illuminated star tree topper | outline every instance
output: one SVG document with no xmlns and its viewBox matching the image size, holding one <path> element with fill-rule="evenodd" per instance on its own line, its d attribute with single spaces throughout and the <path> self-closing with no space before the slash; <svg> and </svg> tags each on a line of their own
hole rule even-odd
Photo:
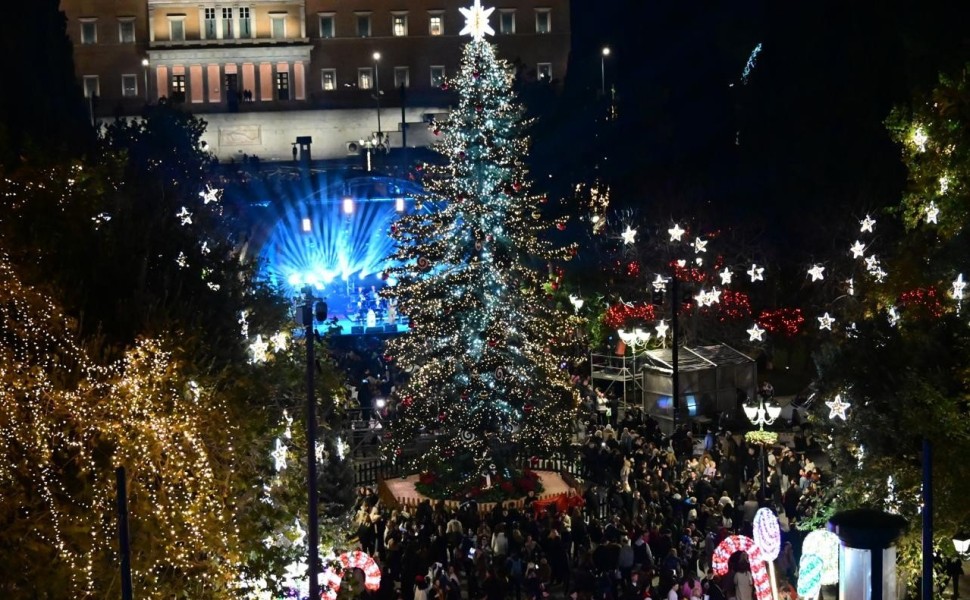
<svg viewBox="0 0 970 600">
<path fill-rule="evenodd" d="M 479 0 L 475 0 L 472 8 L 459 8 L 459 10 L 465 18 L 465 25 L 458 35 L 470 35 L 474 41 L 481 41 L 485 35 L 493 35 L 496 33 L 489 24 L 488 19 L 495 9 L 482 7 Z"/>
</svg>

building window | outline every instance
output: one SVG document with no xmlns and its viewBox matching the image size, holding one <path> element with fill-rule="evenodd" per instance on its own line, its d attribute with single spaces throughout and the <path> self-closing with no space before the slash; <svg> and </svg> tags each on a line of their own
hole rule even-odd
<svg viewBox="0 0 970 600">
<path fill-rule="evenodd" d="M 499 27 L 499 33 L 504 34 L 515 34 L 515 14 L 514 10 L 504 10 L 500 12 Z"/>
<path fill-rule="evenodd" d="M 222 10 L 222 37 L 225 39 L 234 39 L 233 22 L 233 9 L 230 7 L 224 7 Z"/>
<path fill-rule="evenodd" d="M 136 97 L 138 94 L 137 86 L 138 76 L 133 74 L 122 74 L 122 96 L 127 97 Z"/>
<path fill-rule="evenodd" d="M 552 80 L 552 74 L 551 63 L 538 63 L 537 68 L 537 78 L 539 81 L 548 82 Z"/>
<path fill-rule="evenodd" d="M 252 29 L 250 7 L 239 7 L 239 28 L 240 36 L 244 38 L 252 38 Z"/>
<path fill-rule="evenodd" d="M 335 28 L 334 15 L 330 14 L 324 14 L 319 16 L 320 37 L 326 39 L 330 39 L 335 37 Z"/>
<path fill-rule="evenodd" d="M 445 66 L 430 66 L 431 84 L 432 87 L 440 87 L 444 84 L 445 80 Z"/>
<path fill-rule="evenodd" d="M 290 100 L 289 85 L 289 72 L 277 72 L 276 77 L 277 98 L 280 100 Z"/>
<path fill-rule="evenodd" d="M 83 90 L 85 98 L 93 98 L 100 95 L 99 77 L 95 75 L 87 75 L 83 77 Z"/>
<path fill-rule="evenodd" d="M 204 8 L 203 30 L 205 39 L 217 39 L 216 9 L 215 8 Z"/>
<path fill-rule="evenodd" d="M 97 43 L 97 24 L 96 19 L 85 19 L 87 20 L 82 20 L 80 24 L 81 44 L 88 45 Z"/>
<path fill-rule="evenodd" d="M 444 34 L 443 20 L 443 14 L 431 14 L 429 17 L 429 35 L 435 36 L 439 36 Z"/>
<path fill-rule="evenodd" d="M 370 67 L 358 68 L 358 88 L 368 90 L 373 88 L 373 69 Z"/>
<path fill-rule="evenodd" d="M 171 85 L 171 100 L 175 102 L 184 102 L 186 93 L 186 77 L 183 73 L 178 75 L 173 75 Z"/>
<path fill-rule="evenodd" d="M 119 42 L 125 44 L 135 43 L 135 28 L 134 19 L 131 18 L 119 19 Z"/>
<path fill-rule="evenodd" d="M 551 32 L 551 13 L 550 9 L 536 9 L 536 34 L 546 34 Z"/>
<path fill-rule="evenodd" d="M 321 69 L 321 83 L 323 91 L 332 91 L 336 90 L 336 74 L 335 69 Z"/>
<path fill-rule="evenodd" d="M 184 16 L 180 16 L 178 17 L 169 17 L 170 41 L 185 41 Z"/>
<path fill-rule="evenodd" d="M 394 14 L 392 17 L 392 31 L 393 35 L 399 37 L 408 35 L 408 19 L 406 14 Z"/>
<path fill-rule="evenodd" d="M 394 84 L 395 88 L 405 87 L 405 88 L 409 87 L 409 67 L 405 66 L 399 66 L 394 68 Z"/>
<path fill-rule="evenodd" d="M 371 18 L 370 14 L 357 14 L 357 37 L 371 37 Z"/>
<path fill-rule="evenodd" d="M 285 27 L 286 19 L 285 15 L 271 15 L 271 37 L 274 39 L 286 39 L 286 34 Z"/>
</svg>

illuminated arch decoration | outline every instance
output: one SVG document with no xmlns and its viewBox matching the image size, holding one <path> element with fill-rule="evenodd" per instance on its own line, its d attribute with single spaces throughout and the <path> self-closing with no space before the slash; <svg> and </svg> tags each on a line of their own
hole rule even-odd
<svg viewBox="0 0 970 600">
<path fill-rule="evenodd" d="M 835 533 L 825 530 L 818 530 L 808 533 L 803 542 L 802 556 L 798 567 L 802 569 L 808 555 L 818 556 L 822 563 L 821 585 L 831 585 L 839 582 L 839 554 L 840 542 L 838 537 Z"/>
<path fill-rule="evenodd" d="M 745 552 L 748 556 L 756 593 L 758 600 L 772 600 L 772 593 L 768 574 L 761 550 L 752 538 L 740 535 L 731 535 L 724 539 L 715 549 L 712 559 L 712 568 L 717 575 L 725 575 L 728 571 L 728 559 L 736 552 Z"/>
<path fill-rule="evenodd" d="M 803 554 L 800 559 L 799 574 L 797 585 L 797 594 L 801 597 L 812 599 L 816 598 L 821 588 L 823 575 L 825 568 L 823 559 L 817 555 L 813 554 Z"/>
<path fill-rule="evenodd" d="M 326 568 L 321 575 L 323 580 L 324 587 L 323 596 L 329 600 L 336 600 L 341 585 L 342 575 L 353 569 L 361 569 L 365 575 L 364 586 L 367 591 L 379 591 L 381 581 L 381 570 L 373 558 L 365 552 L 354 550 L 356 551 L 342 553 L 338 559 L 342 569 L 342 574 L 339 574 L 331 568 Z"/>
</svg>

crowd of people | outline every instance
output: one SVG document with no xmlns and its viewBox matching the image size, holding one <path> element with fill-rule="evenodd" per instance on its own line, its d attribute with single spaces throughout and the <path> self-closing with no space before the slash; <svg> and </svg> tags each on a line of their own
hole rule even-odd
<svg viewBox="0 0 970 600">
<path fill-rule="evenodd" d="M 637 410 L 629 410 L 614 424 L 604 423 L 594 407 L 577 431 L 577 445 L 583 470 L 581 502 L 570 502 L 565 510 L 543 503 L 499 504 L 484 513 L 471 497 L 454 510 L 428 500 L 412 510 L 393 510 L 382 505 L 373 489 L 361 488 L 356 508 L 356 543 L 379 561 L 383 574 L 378 598 L 392 600 L 482 600 L 568 598 L 575 600 L 635 600 L 658 597 L 665 600 L 722 599 L 752 600 L 755 590 L 750 568 L 743 553 L 733 556 L 727 575 L 715 575 L 711 567 L 713 550 L 725 537 L 735 533 L 750 535 L 756 510 L 771 507 L 779 518 L 783 548 L 774 565 L 782 596 L 795 599 L 794 586 L 802 533 L 794 526 L 814 512 L 824 481 L 803 436 L 795 435 L 790 444 L 766 448 L 746 444 L 743 435 L 682 425 L 671 435 L 664 435 L 658 423 Z"/>
</svg>

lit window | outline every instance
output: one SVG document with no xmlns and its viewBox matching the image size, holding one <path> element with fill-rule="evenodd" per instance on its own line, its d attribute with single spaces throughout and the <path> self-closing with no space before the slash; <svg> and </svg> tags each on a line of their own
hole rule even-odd
<svg viewBox="0 0 970 600">
<path fill-rule="evenodd" d="M 87 19 L 81 21 L 80 25 L 81 43 L 87 45 L 97 43 L 97 24 L 96 19 Z"/>
<path fill-rule="evenodd" d="M 169 17 L 170 35 L 170 41 L 185 41 L 184 17 L 180 16 L 180 17 Z"/>
<path fill-rule="evenodd" d="M 239 32 L 241 37 L 246 38 L 251 38 L 252 36 L 251 15 L 249 7 L 239 7 Z"/>
<path fill-rule="evenodd" d="M 217 39 L 216 8 L 204 8 L 204 17 L 203 30 L 205 39 Z"/>
<path fill-rule="evenodd" d="M 546 34 L 551 32 L 551 13 L 550 9 L 536 9 L 536 33 L 541 34 Z"/>
<path fill-rule="evenodd" d="M 171 99 L 175 102 L 185 102 L 186 86 L 186 78 L 184 74 L 172 75 L 171 90 Z"/>
<path fill-rule="evenodd" d="M 99 77 L 95 75 L 87 75 L 83 77 L 83 88 L 84 96 L 88 98 L 96 97 L 100 95 Z"/>
<path fill-rule="evenodd" d="M 357 14 L 357 37 L 371 37 L 371 16 L 368 14 Z"/>
<path fill-rule="evenodd" d="M 551 63 L 538 63 L 537 68 L 537 77 L 539 81 L 549 82 L 552 78 L 552 74 Z"/>
<path fill-rule="evenodd" d="M 135 43 L 135 25 L 133 19 L 121 19 L 119 22 L 119 42 L 124 44 Z"/>
<path fill-rule="evenodd" d="M 399 37 L 408 35 L 408 20 L 406 14 L 397 14 L 392 16 L 392 29 L 393 35 Z"/>
<path fill-rule="evenodd" d="M 373 69 L 369 67 L 358 68 L 358 87 L 361 89 L 373 89 Z"/>
<path fill-rule="evenodd" d="M 409 67 L 405 66 L 399 66 L 394 68 L 394 84 L 395 88 L 405 87 L 405 88 L 409 87 Z"/>
<path fill-rule="evenodd" d="M 444 31 L 443 22 L 443 15 L 439 14 L 432 14 L 429 18 L 429 34 L 433 36 L 438 36 L 443 35 Z"/>
<path fill-rule="evenodd" d="M 137 84 L 138 79 L 137 75 L 129 74 L 124 74 L 122 77 L 122 95 L 125 97 L 135 97 L 138 95 Z"/>
<path fill-rule="evenodd" d="M 440 87 L 444 84 L 445 76 L 445 66 L 431 66 L 430 70 L 431 76 L 431 87 Z"/>
<path fill-rule="evenodd" d="M 500 12 L 499 27 L 499 33 L 504 34 L 515 34 L 515 14 L 514 10 L 504 10 Z"/>
<path fill-rule="evenodd" d="M 320 29 L 320 37 L 326 39 L 335 38 L 335 26 L 334 17 L 331 13 L 326 15 L 320 15 L 319 21 Z"/>
<path fill-rule="evenodd" d="M 274 39 L 286 39 L 286 34 L 285 25 L 286 21 L 285 16 L 281 15 L 277 16 L 273 15 L 271 18 L 271 37 Z"/>
<path fill-rule="evenodd" d="M 233 9 L 230 7 L 224 7 L 222 10 L 222 37 L 226 39 L 230 39 L 234 38 L 233 25 Z"/>
<path fill-rule="evenodd" d="M 332 91 L 336 90 L 336 76 L 335 69 L 321 69 L 321 81 L 322 89 L 326 91 Z"/>
</svg>

